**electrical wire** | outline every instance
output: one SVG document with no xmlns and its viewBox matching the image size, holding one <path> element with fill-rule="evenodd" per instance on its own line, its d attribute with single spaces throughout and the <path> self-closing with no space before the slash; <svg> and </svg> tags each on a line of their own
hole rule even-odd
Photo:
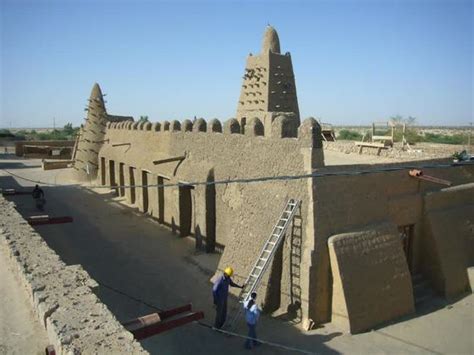
<svg viewBox="0 0 474 355">
<path fill-rule="evenodd" d="M 130 185 L 86 185 L 87 188 L 105 188 L 109 189 L 130 188 L 140 188 L 157 187 L 161 188 L 172 187 L 195 186 L 226 185 L 236 183 L 246 184 L 273 181 L 286 181 L 306 179 L 310 178 L 346 176 L 357 176 L 378 173 L 400 171 L 414 169 L 419 169 L 448 168 L 462 166 L 473 166 L 474 162 L 460 162 L 456 163 L 434 164 L 401 165 L 392 167 L 385 167 L 370 169 L 343 171 L 332 171 L 320 172 L 316 171 L 312 173 L 296 175 L 266 176 L 265 177 L 245 178 L 231 179 L 212 181 L 183 182 L 163 184 L 150 184 L 142 185 L 138 184 Z M 63 184 L 51 183 L 38 180 L 29 179 L 14 173 L 6 169 L 0 168 L 3 171 L 10 175 L 18 178 L 27 181 L 48 186 L 83 186 L 79 184 Z"/>
</svg>

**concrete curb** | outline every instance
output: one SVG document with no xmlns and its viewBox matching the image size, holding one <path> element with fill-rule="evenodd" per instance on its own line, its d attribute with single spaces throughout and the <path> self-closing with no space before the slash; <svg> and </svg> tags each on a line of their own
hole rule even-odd
<svg viewBox="0 0 474 355">
<path fill-rule="evenodd" d="M 49 340 L 54 346 L 58 354 L 108 354 L 113 353 L 148 354 L 138 342 L 134 340 L 133 335 L 124 329 L 115 317 L 93 292 L 98 285 L 80 265 L 66 265 L 54 251 L 50 249 L 43 239 L 22 217 L 15 209 L 15 204 L 6 200 L 0 196 L 0 242 L 8 247 L 11 264 L 27 290 L 36 315 L 44 326 L 47 332 Z"/>
</svg>

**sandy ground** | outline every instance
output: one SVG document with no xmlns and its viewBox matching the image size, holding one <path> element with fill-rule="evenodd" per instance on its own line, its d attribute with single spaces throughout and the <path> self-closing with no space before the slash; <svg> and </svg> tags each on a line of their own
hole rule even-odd
<svg viewBox="0 0 474 355">
<path fill-rule="evenodd" d="M 352 153 L 345 153 L 336 151 L 324 150 L 325 165 L 330 166 L 339 165 L 362 164 L 371 164 L 390 163 L 394 163 L 400 161 L 393 158 L 377 156 L 373 155 L 368 155 Z"/>
<path fill-rule="evenodd" d="M 0 346 L 0 354 L 44 354 L 45 349 L 48 344 L 48 339 L 44 328 L 34 314 L 26 291 L 15 275 L 8 260 L 8 252 L 3 244 L 0 244 Z"/>
<path fill-rule="evenodd" d="M 194 309 L 204 311 L 206 315 L 205 323 L 212 323 L 214 315 L 209 280 L 219 260 L 219 254 L 209 255 L 195 252 L 193 240 L 180 238 L 161 226 L 157 222 L 138 213 L 136 209 L 126 206 L 109 191 L 101 189 L 91 190 L 74 186 L 44 187 L 47 200 L 46 213 L 56 216 L 71 215 L 75 223 L 58 225 L 38 226 L 37 230 L 52 248 L 58 252 L 67 264 L 81 264 L 100 284 L 98 296 L 121 321 L 155 311 L 149 304 L 165 309 L 192 302 Z M 473 330 L 473 295 L 469 295 L 451 305 L 440 299 L 435 299 L 411 316 L 360 335 L 343 334 L 334 324 L 327 324 L 309 332 L 304 332 L 283 321 L 264 316 L 259 325 L 258 334 L 262 339 L 319 354 L 352 353 L 362 354 L 371 353 L 443 353 L 474 354 Z M 193 323 L 142 341 L 143 347 L 152 353 L 175 354 L 236 354 L 245 353 L 242 339 L 224 336 L 198 324 Z M 69 170 L 41 171 L 38 160 L 0 160 L 0 168 L 29 179 L 60 183 L 67 183 Z M 0 186 L 6 187 L 33 186 L 33 182 L 11 177 L 6 171 L 0 169 Z M 23 215 L 35 214 L 30 196 L 13 197 Z M 299 352 L 266 345 L 252 351 L 257 354 L 282 354 Z M 239 325 L 237 332 L 245 334 L 244 324 Z"/>
</svg>

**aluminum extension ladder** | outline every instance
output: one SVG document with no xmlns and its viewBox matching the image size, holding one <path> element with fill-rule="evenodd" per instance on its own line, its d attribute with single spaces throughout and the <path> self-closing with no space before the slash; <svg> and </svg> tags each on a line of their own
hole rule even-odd
<svg viewBox="0 0 474 355">
<path fill-rule="evenodd" d="M 256 291 L 260 284 L 263 276 L 269 265 L 271 260 L 282 241 L 287 230 L 300 204 L 300 200 L 289 199 L 278 221 L 273 228 L 269 238 L 264 245 L 257 260 L 245 282 L 244 286 L 240 293 L 238 298 L 239 302 L 238 309 L 231 321 L 227 326 L 228 329 L 234 329 L 238 318 L 239 318 L 242 312 L 242 304 L 249 300 L 252 293 Z"/>
</svg>

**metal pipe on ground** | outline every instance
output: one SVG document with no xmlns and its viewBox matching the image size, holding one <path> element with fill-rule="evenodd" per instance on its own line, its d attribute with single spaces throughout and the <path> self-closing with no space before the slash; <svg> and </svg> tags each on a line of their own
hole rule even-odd
<svg viewBox="0 0 474 355">
<path fill-rule="evenodd" d="M 39 215 L 37 216 L 30 216 L 26 218 L 27 222 L 31 225 L 36 225 L 55 224 L 69 223 L 73 222 L 73 218 L 69 216 L 51 217 L 48 215 Z"/>
</svg>

